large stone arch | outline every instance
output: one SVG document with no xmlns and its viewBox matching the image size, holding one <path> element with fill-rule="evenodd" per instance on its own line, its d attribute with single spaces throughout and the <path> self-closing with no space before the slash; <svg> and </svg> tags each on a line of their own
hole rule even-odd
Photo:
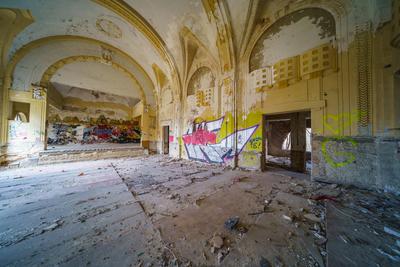
<svg viewBox="0 0 400 267">
<path fill-rule="evenodd" d="M 62 59 L 54 63 L 50 66 L 47 69 L 43 74 L 40 83 L 42 85 L 47 85 L 50 81 L 54 74 L 60 69 L 66 65 L 75 62 L 95 62 L 102 63 L 103 58 L 92 56 L 82 55 L 74 56 Z M 144 105 L 147 103 L 145 94 L 142 85 L 138 81 L 136 77 L 128 70 L 124 67 L 117 63 L 111 61 L 111 66 L 115 69 L 120 71 L 129 76 L 132 81 L 137 84 L 140 90 L 141 94 L 141 99 Z"/>
</svg>

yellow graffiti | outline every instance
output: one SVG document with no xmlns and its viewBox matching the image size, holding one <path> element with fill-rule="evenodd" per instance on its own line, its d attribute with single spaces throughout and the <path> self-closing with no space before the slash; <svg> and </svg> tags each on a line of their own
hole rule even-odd
<svg viewBox="0 0 400 267">
<path fill-rule="evenodd" d="M 355 161 L 355 157 L 354 153 L 350 152 L 346 152 L 340 151 L 335 150 L 332 154 L 332 152 L 328 152 L 327 145 L 328 147 L 329 142 L 337 141 L 341 141 L 350 143 L 353 147 L 355 147 L 359 144 L 353 139 L 349 137 L 324 137 L 324 139 L 321 144 L 321 147 L 322 153 L 326 162 L 330 165 L 335 168 L 338 168 L 343 167 Z M 343 161 L 339 162 L 332 157 L 341 157 L 345 158 Z"/>
<path fill-rule="evenodd" d="M 330 114 L 324 116 L 323 123 L 324 126 L 327 131 L 333 134 L 333 137 L 324 137 L 321 144 L 321 148 L 322 154 L 326 162 L 331 166 L 335 168 L 340 168 L 345 166 L 353 162 L 356 157 L 353 152 L 349 152 L 339 151 L 336 149 L 332 152 L 328 152 L 328 144 L 336 141 L 340 141 L 349 143 L 353 147 L 357 147 L 357 142 L 350 137 L 341 136 L 340 133 L 345 129 L 352 126 L 358 119 L 362 114 L 359 110 L 354 112 L 348 112 L 337 114 L 338 115 Z M 342 162 L 335 159 L 339 157 L 343 158 Z"/>
</svg>

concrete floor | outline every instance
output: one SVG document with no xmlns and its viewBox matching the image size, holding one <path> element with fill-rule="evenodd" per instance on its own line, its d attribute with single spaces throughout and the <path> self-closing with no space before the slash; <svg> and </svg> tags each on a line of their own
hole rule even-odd
<svg viewBox="0 0 400 267">
<path fill-rule="evenodd" d="M 349 187 L 309 182 L 306 176 L 276 169 L 264 173 L 233 170 L 225 167 L 183 160 L 176 160 L 161 156 L 147 156 L 135 158 L 83 162 L 4 170 L 0 172 L 0 266 L 217 266 L 398 266 L 400 260 L 400 229 L 400 202 L 397 196 Z M 223 224 L 231 217 L 239 217 L 239 222 L 231 230 Z"/>
</svg>

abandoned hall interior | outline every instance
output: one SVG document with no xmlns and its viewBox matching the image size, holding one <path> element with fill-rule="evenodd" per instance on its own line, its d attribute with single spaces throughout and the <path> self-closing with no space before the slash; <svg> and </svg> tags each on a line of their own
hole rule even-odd
<svg viewBox="0 0 400 267">
<path fill-rule="evenodd" d="M 0 0 L 0 266 L 236 266 L 285 267 L 400 266 L 400 0 Z"/>
</svg>

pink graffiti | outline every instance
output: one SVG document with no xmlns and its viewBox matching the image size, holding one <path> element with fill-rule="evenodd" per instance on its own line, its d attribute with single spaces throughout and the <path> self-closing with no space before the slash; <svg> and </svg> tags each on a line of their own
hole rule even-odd
<svg viewBox="0 0 400 267">
<path fill-rule="evenodd" d="M 169 142 L 173 142 L 174 140 L 174 136 L 169 136 Z"/>
<path fill-rule="evenodd" d="M 199 129 L 190 135 L 185 135 L 182 137 L 184 144 L 200 145 L 215 144 L 216 144 L 216 140 L 217 136 L 216 133 L 201 129 Z"/>
</svg>

